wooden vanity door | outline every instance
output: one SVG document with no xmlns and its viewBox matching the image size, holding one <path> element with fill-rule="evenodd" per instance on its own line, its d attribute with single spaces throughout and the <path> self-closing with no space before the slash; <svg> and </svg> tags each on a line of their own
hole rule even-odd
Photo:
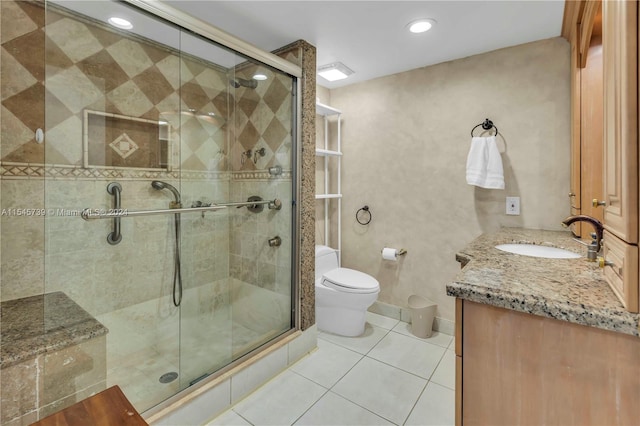
<svg viewBox="0 0 640 426">
<path fill-rule="evenodd" d="M 638 92 L 637 59 L 638 29 L 638 6 L 636 1 L 610 0 L 603 3 L 604 107 L 604 158 L 605 162 L 604 185 L 606 205 L 604 215 L 605 226 L 607 230 L 627 243 L 638 244 L 638 112 L 637 108 Z"/>
</svg>

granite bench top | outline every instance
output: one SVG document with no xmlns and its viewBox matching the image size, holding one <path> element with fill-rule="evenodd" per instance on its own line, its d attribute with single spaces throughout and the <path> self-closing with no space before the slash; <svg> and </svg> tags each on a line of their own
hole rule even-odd
<svg viewBox="0 0 640 426">
<path fill-rule="evenodd" d="M 56 351 L 108 333 L 106 328 L 65 294 L 61 292 L 54 292 L 41 295 L 7 301 L 0 303 L 0 369 L 34 358 L 41 354 Z"/>
<path fill-rule="evenodd" d="M 535 230 L 515 228 L 503 228 L 497 232 L 482 235 L 456 254 L 456 258 L 464 267 L 452 283 L 446 286 L 448 295 L 471 301 L 569 322 L 637 336 L 640 330 L 640 315 L 627 312 L 604 279 L 597 263 L 586 261 L 586 247 L 573 240 L 571 232 Z M 581 254 L 581 259 L 543 259 L 509 253 L 496 249 L 496 245 L 506 243 L 530 243 L 562 248 Z"/>
</svg>

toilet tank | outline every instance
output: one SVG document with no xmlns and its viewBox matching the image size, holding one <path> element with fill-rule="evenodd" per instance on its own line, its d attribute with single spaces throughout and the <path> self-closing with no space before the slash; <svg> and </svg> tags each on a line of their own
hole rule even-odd
<svg viewBox="0 0 640 426">
<path fill-rule="evenodd" d="M 323 274 L 331 270 L 335 269 L 339 267 L 338 260 L 337 251 L 327 246 L 319 245 L 315 245 L 315 278 L 316 282 Z"/>
</svg>

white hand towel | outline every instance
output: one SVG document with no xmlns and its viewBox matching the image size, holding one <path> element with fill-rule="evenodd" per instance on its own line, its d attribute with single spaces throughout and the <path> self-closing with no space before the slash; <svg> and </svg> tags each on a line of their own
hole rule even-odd
<svg viewBox="0 0 640 426">
<path fill-rule="evenodd" d="M 504 189 L 505 185 L 502 161 L 500 153 L 497 147 L 495 136 L 487 137 L 473 137 L 467 160 L 467 164 L 466 179 L 468 184 L 490 189 Z"/>
</svg>

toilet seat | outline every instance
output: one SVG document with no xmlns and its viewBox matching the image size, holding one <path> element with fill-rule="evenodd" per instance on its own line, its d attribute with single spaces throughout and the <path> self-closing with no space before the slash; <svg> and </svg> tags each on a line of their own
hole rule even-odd
<svg viewBox="0 0 640 426">
<path fill-rule="evenodd" d="M 339 291 L 351 293 L 375 293 L 379 292 L 379 284 L 377 280 L 369 275 L 349 268 L 336 268 L 324 274 L 322 278 L 322 284 L 327 287 L 332 288 Z"/>
</svg>

